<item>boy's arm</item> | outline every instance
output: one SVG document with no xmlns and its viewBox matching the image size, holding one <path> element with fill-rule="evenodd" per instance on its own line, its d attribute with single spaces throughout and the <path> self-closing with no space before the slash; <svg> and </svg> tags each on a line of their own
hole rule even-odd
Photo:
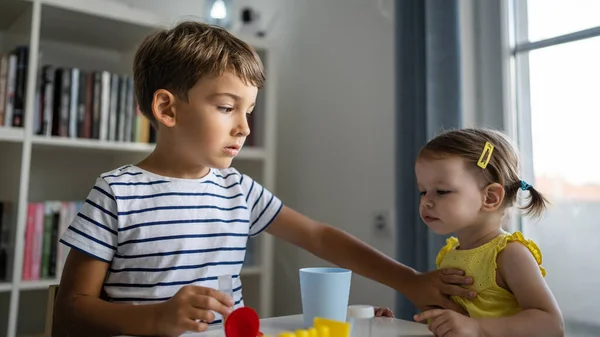
<svg viewBox="0 0 600 337">
<path fill-rule="evenodd" d="M 479 323 L 482 335 L 487 337 L 504 336 L 517 337 L 521 336 L 532 337 L 538 336 L 543 337 L 564 336 L 564 326 L 561 312 L 541 273 L 538 265 L 528 248 L 521 243 L 510 243 L 498 256 L 498 270 L 501 276 L 517 299 L 523 311 L 513 316 L 493 319 L 481 319 Z"/>
<path fill-rule="evenodd" d="M 131 335 L 141 336 L 178 335 L 187 331 L 204 331 L 207 327 L 206 323 L 195 322 L 197 318 L 210 323 L 214 318 L 213 310 L 225 316 L 231 311 L 233 300 L 224 294 L 213 289 L 195 286 L 182 287 L 170 300 L 158 304 L 138 305 L 118 304 L 105 301 L 99 297 L 109 264 L 72 248 L 66 261 L 56 301 L 53 335 L 61 337 Z"/>
<path fill-rule="evenodd" d="M 420 308 L 437 306 L 464 312 L 464 309 L 448 299 L 446 295 L 469 296 L 470 291 L 457 284 L 468 284 L 468 278 L 463 276 L 462 271 L 452 270 L 442 270 L 421 274 L 378 251 L 354 237 L 336 228 L 316 222 L 283 205 L 281 211 L 267 228 L 267 232 L 304 249 L 325 260 L 386 285 L 400 292 Z"/>
<path fill-rule="evenodd" d="M 157 320 L 148 318 L 155 316 L 156 305 L 147 305 L 139 306 L 115 304 L 99 299 L 102 287 L 109 264 L 72 248 L 67 258 L 64 268 L 57 296 L 55 310 L 55 327 L 58 336 L 89 336 L 90 332 L 94 332 L 94 336 L 107 336 L 121 334 L 132 334 L 147 335 L 152 334 L 155 330 L 154 324 Z"/>
</svg>

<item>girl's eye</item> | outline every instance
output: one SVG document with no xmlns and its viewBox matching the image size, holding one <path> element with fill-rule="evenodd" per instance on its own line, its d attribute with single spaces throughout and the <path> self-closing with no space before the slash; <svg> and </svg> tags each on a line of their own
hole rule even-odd
<svg viewBox="0 0 600 337">
<path fill-rule="evenodd" d="M 224 113 L 228 113 L 234 110 L 233 109 L 233 108 L 225 106 L 220 106 L 219 105 L 218 110 Z"/>
<path fill-rule="evenodd" d="M 437 192 L 438 195 L 444 195 L 450 193 L 449 191 L 439 190 Z"/>
<path fill-rule="evenodd" d="M 420 196 L 423 196 L 427 193 L 425 191 L 421 191 L 419 192 Z"/>
</svg>

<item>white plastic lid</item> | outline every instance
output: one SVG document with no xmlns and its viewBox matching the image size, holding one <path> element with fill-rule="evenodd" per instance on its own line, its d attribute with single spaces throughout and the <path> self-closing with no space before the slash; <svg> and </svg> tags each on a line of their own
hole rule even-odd
<svg viewBox="0 0 600 337">
<path fill-rule="evenodd" d="M 375 314 L 375 311 L 373 306 L 367 305 L 351 305 L 349 306 L 348 307 L 347 314 L 348 318 L 359 318 L 366 319 L 373 318 Z"/>
</svg>

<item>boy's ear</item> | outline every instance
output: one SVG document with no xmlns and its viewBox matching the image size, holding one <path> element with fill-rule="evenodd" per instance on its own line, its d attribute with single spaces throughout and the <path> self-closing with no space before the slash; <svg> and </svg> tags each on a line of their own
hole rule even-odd
<svg viewBox="0 0 600 337">
<path fill-rule="evenodd" d="M 504 197 L 505 197 L 505 193 L 504 189 L 502 185 L 497 183 L 493 183 L 486 186 L 483 191 L 483 202 L 482 207 L 484 211 L 494 211 L 502 206 Z"/>
<path fill-rule="evenodd" d="M 172 93 L 167 90 L 163 89 L 159 89 L 154 93 L 152 105 L 152 111 L 154 116 L 158 123 L 160 123 L 168 127 L 173 127 L 176 123 L 175 101 L 175 97 Z"/>
</svg>

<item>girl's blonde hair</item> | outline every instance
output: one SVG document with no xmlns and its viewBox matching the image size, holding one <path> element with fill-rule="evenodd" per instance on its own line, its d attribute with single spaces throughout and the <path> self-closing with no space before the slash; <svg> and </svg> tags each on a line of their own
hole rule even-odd
<svg viewBox="0 0 600 337">
<path fill-rule="evenodd" d="M 469 169 L 479 172 L 487 184 L 498 183 L 503 186 L 505 191 L 504 207 L 512 207 L 516 202 L 519 189 L 529 191 L 530 196 L 526 205 L 520 208 L 526 210 L 526 214 L 535 217 L 539 217 L 545 209 L 548 203 L 546 197 L 530 185 L 524 182 L 519 176 L 519 160 L 516 148 L 507 136 L 497 130 L 468 128 L 464 129 L 445 131 L 427 143 L 418 154 L 419 158 L 441 159 L 453 156 L 457 156 L 466 160 Z M 487 157 L 488 153 L 484 154 L 487 142 L 494 147 L 489 156 L 489 162 L 483 168 L 478 165 L 482 157 Z"/>
</svg>

